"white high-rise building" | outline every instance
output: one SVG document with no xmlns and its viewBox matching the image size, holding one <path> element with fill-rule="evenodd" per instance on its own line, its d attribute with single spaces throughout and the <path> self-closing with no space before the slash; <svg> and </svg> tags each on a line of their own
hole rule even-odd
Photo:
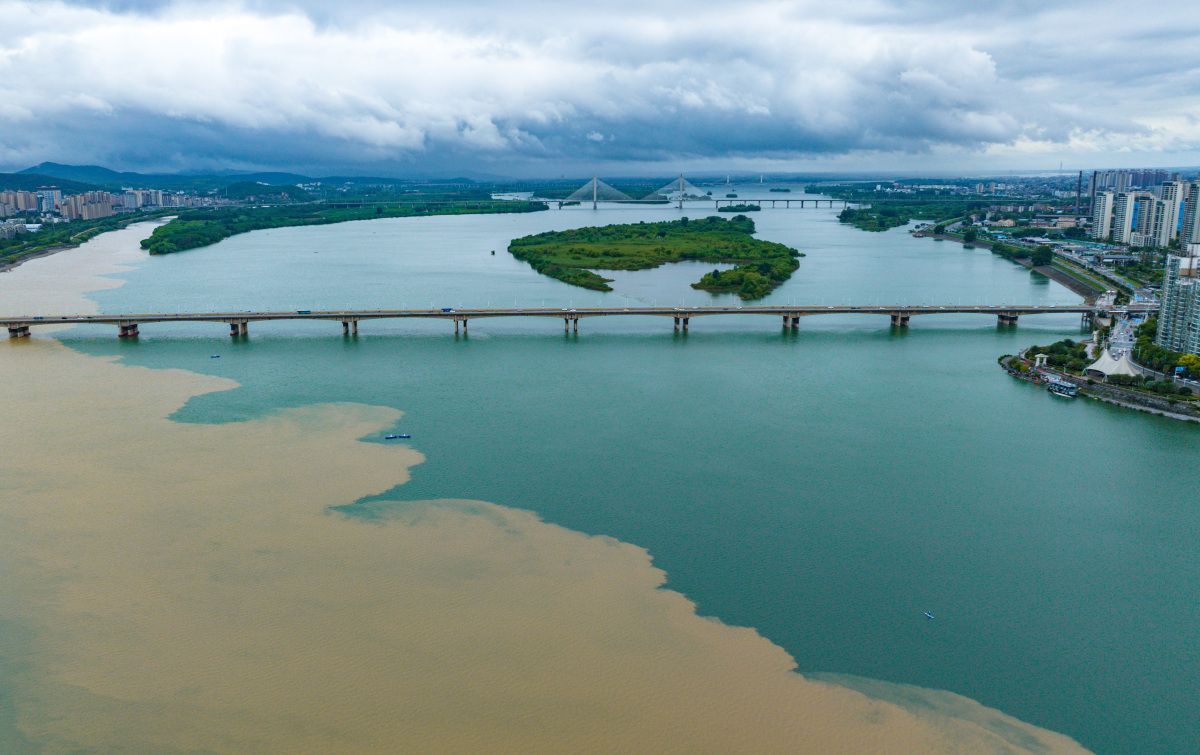
<svg viewBox="0 0 1200 755">
<path fill-rule="evenodd" d="M 1133 227 L 1135 203 L 1138 194 L 1130 192 L 1124 192 L 1116 196 L 1114 204 L 1114 216 L 1111 230 L 1113 241 L 1117 243 L 1128 244 Z"/>
<path fill-rule="evenodd" d="M 1140 233 L 1146 236 L 1150 236 L 1153 225 L 1153 214 L 1155 198 L 1151 195 L 1147 194 L 1138 194 L 1135 203 L 1136 216 L 1134 228 L 1135 232 Z"/>
<path fill-rule="evenodd" d="M 1155 239 L 1155 246 L 1166 247 L 1177 235 L 1179 212 L 1183 197 L 1183 183 L 1176 181 L 1167 181 L 1162 184 L 1159 193 L 1159 200 L 1155 204 L 1154 222 L 1151 228 L 1151 232 Z"/>
<path fill-rule="evenodd" d="M 1092 226 L 1091 236 L 1095 239 L 1102 240 L 1107 239 L 1110 231 L 1113 202 L 1113 193 L 1106 191 L 1102 191 L 1097 193 L 1093 201 Z"/>
<path fill-rule="evenodd" d="M 1164 276 L 1163 296 L 1156 341 L 1158 346 L 1176 352 L 1200 354 L 1200 277 L 1200 244 L 1191 244 L 1182 255 L 1172 254 L 1168 256 Z"/>
</svg>

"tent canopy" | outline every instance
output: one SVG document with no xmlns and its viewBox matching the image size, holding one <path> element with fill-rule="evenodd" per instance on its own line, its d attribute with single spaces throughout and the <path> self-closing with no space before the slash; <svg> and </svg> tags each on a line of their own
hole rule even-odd
<svg viewBox="0 0 1200 755">
<path fill-rule="evenodd" d="M 1092 364 L 1088 366 L 1086 370 L 1100 373 L 1106 377 L 1114 374 L 1136 376 L 1141 374 L 1128 358 L 1128 354 L 1123 354 L 1120 360 L 1114 360 L 1107 350 L 1102 350 L 1100 357 Z"/>
</svg>

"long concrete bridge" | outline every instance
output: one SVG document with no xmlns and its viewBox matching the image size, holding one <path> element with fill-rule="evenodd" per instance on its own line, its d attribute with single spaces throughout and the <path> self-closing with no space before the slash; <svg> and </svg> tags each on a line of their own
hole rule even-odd
<svg viewBox="0 0 1200 755">
<path fill-rule="evenodd" d="M 656 316 L 673 318 L 674 328 L 686 331 L 691 318 L 722 315 L 764 315 L 781 317 L 784 328 L 797 328 L 801 317 L 825 315 L 867 314 L 889 316 L 891 327 L 907 327 L 911 317 L 927 315 L 968 314 L 995 315 L 1000 325 L 1015 325 L 1021 315 L 1076 313 L 1089 323 L 1094 317 L 1158 311 L 1156 306 L 1099 307 L 1092 304 L 1066 305 L 924 305 L 746 306 L 547 308 L 515 308 L 391 310 L 295 311 L 75 315 L 0 317 L 0 323 L 7 327 L 10 337 L 28 337 L 31 327 L 40 325 L 85 324 L 117 325 L 119 337 L 137 337 L 141 325 L 162 322 L 214 322 L 230 325 L 230 336 L 248 336 L 249 323 L 283 320 L 319 320 L 340 322 L 344 335 L 357 334 L 359 321 L 394 319 L 440 319 L 454 322 L 455 332 L 466 331 L 469 320 L 504 317 L 562 318 L 566 330 L 578 330 L 579 319 L 603 316 Z"/>
</svg>

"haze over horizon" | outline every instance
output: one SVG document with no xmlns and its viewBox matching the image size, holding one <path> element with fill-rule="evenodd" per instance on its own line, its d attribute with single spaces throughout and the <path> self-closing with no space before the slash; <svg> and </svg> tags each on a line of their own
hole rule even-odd
<svg viewBox="0 0 1200 755">
<path fill-rule="evenodd" d="M 557 177 L 564 174 L 628 175 L 673 172 L 889 172 L 970 173 L 1200 164 L 1200 10 L 1182 1 L 1157 2 L 1154 12 L 1132 14 L 1116 2 L 1020 2 L 966 10 L 945 0 L 879 0 L 851 5 L 798 2 L 697 3 L 682 11 L 620 0 L 584 7 L 534 2 L 506 5 L 358 0 L 331 7 L 313 0 L 44 2 L 0 0 L 0 171 L 18 171 L 45 161 L 161 173 L 243 170 L 289 171 L 309 175 L 443 175 Z"/>
</svg>

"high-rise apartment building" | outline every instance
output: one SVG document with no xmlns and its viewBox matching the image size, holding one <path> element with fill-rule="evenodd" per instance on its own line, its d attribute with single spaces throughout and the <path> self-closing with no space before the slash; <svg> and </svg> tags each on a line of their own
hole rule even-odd
<svg viewBox="0 0 1200 755">
<path fill-rule="evenodd" d="M 57 187 L 40 187 L 37 193 L 39 197 L 39 209 L 43 212 L 53 212 L 57 210 L 62 201 L 62 195 L 61 190 Z"/>
<path fill-rule="evenodd" d="M 1135 201 L 1135 218 L 1134 231 L 1143 235 L 1150 236 L 1153 225 L 1153 211 L 1155 199 L 1152 195 L 1139 193 Z"/>
<path fill-rule="evenodd" d="M 1155 222 L 1152 229 L 1156 245 L 1165 247 L 1177 236 L 1179 215 L 1186 185 L 1179 181 L 1166 181 L 1161 186 L 1159 192 L 1159 200 L 1162 205 L 1161 211 L 1156 208 Z"/>
<path fill-rule="evenodd" d="M 1125 244 L 1130 243 L 1130 237 L 1133 227 L 1133 223 L 1137 194 L 1130 192 L 1124 192 L 1116 196 L 1114 204 L 1114 215 L 1111 230 L 1113 242 Z"/>
<path fill-rule="evenodd" d="M 1107 239 L 1110 232 L 1113 203 L 1113 193 L 1106 191 L 1099 191 L 1093 201 L 1092 228 L 1091 234 L 1094 239 L 1102 240 Z"/>
<path fill-rule="evenodd" d="M 1188 190 L 1183 212 L 1180 232 L 1181 246 L 1186 249 L 1189 244 L 1200 243 L 1200 182 L 1187 184 Z"/>
<path fill-rule="evenodd" d="M 1200 243 L 1187 246 L 1184 253 L 1168 255 L 1164 276 L 1163 296 L 1156 342 L 1160 347 L 1178 352 L 1200 354 L 1200 277 Z"/>
</svg>

